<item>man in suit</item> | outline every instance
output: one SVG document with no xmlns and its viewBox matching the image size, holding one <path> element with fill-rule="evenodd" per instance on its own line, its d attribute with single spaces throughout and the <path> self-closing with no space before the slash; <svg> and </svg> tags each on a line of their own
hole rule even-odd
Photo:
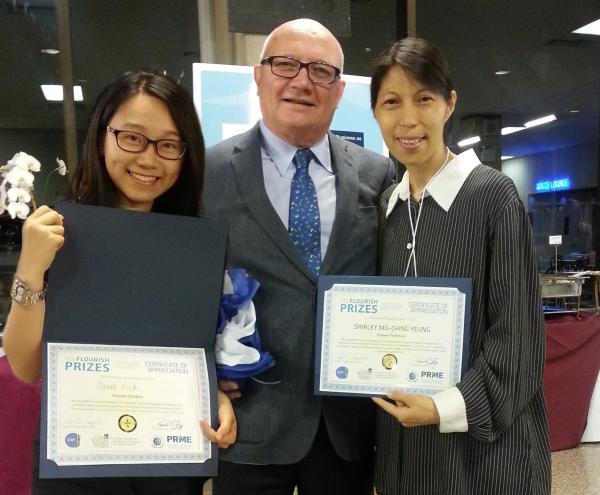
<svg viewBox="0 0 600 495">
<path fill-rule="evenodd" d="M 277 364 L 257 381 L 249 380 L 240 392 L 232 381 L 221 384 L 233 397 L 239 432 L 238 442 L 221 455 L 219 474 L 213 484 L 214 495 L 291 494 L 297 485 L 300 495 L 343 493 L 364 495 L 372 493 L 373 411 L 370 399 L 361 398 L 322 397 L 313 395 L 316 288 L 318 274 L 371 275 L 376 272 L 377 244 L 377 200 L 395 176 L 390 160 L 336 137 L 328 130 L 345 85 L 339 76 L 344 62 L 340 44 L 324 26 L 306 18 L 279 25 L 266 39 L 260 63 L 253 67 L 263 119 L 251 130 L 208 149 L 204 208 L 209 217 L 226 220 L 230 226 L 227 266 L 244 268 L 262 284 L 254 299 L 263 348 L 275 356 Z"/>
</svg>

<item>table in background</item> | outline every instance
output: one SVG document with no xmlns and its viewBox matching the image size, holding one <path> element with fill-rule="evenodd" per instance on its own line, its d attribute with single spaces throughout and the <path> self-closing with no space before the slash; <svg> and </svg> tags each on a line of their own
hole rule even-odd
<svg viewBox="0 0 600 495">
<path fill-rule="evenodd" d="M 596 314 L 597 316 L 600 312 L 599 290 L 600 286 L 600 271 L 591 271 L 587 274 L 592 278 L 593 284 L 593 289 Z"/>
<path fill-rule="evenodd" d="M 33 385 L 24 384 L 14 377 L 5 356 L 0 358 L 0 494 L 22 495 L 30 493 L 30 483 L 33 440 L 38 428 L 40 404 L 40 383 Z"/>
<path fill-rule="evenodd" d="M 571 315 L 546 317 L 546 365 L 544 375 L 544 386 L 548 415 L 551 449 L 555 451 L 576 447 L 580 443 L 587 424 L 591 398 L 593 394 L 600 368 L 600 318 L 587 313 L 579 320 Z M 595 417 L 595 421 L 600 422 L 600 417 Z"/>
<path fill-rule="evenodd" d="M 599 373 L 594 390 L 594 391 L 589 408 L 587 424 L 586 429 L 582 437 L 582 442 L 600 442 L 600 373 Z"/>
</svg>

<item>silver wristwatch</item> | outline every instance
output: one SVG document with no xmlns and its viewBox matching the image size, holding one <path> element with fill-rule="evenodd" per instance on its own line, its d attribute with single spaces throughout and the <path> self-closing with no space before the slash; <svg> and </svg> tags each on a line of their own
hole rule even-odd
<svg viewBox="0 0 600 495">
<path fill-rule="evenodd" d="M 25 283 L 15 276 L 13 282 L 10 293 L 12 300 L 22 306 L 29 306 L 41 302 L 45 300 L 47 288 L 46 282 L 40 291 L 32 291 Z"/>
</svg>

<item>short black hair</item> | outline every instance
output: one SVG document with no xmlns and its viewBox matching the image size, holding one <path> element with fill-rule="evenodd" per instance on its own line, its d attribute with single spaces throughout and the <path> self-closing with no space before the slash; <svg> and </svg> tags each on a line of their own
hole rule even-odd
<svg viewBox="0 0 600 495">
<path fill-rule="evenodd" d="M 441 53 L 433 44 L 426 40 L 419 38 L 406 38 L 394 43 L 385 50 L 374 63 L 373 73 L 371 83 L 371 108 L 374 109 L 383 79 L 392 67 L 399 66 L 408 73 L 416 80 L 431 90 L 442 95 L 449 102 L 451 91 L 455 89 L 446 58 Z"/>
<path fill-rule="evenodd" d="M 192 99 L 187 90 L 163 73 L 142 70 L 124 74 L 104 89 L 98 97 L 93 110 L 83 149 L 81 160 L 72 175 L 70 185 L 70 199 L 75 202 L 100 206 L 117 206 L 118 202 L 119 192 L 107 172 L 102 150 L 106 136 L 106 128 L 113 115 L 126 100 L 140 93 L 158 98 L 166 104 L 182 138 L 188 144 L 183 160 L 180 174 L 175 184 L 154 202 L 152 211 L 165 213 L 194 216 L 199 214 L 204 177 L 205 149 L 199 121 Z"/>
<path fill-rule="evenodd" d="M 374 112 L 383 80 L 393 66 L 398 66 L 408 73 L 417 81 L 430 90 L 443 96 L 447 103 L 451 98 L 451 93 L 455 88 L 447 60 L 435 45 L 428 41 L 421 38 L 407 37 L 394 43 L 384 50 L 374 62 L 370 89 L 371 107 Z M 453 115 L 446 123 L 444 130 L 444 135 L 446 139 L 453 120 Z"/>
</svg>

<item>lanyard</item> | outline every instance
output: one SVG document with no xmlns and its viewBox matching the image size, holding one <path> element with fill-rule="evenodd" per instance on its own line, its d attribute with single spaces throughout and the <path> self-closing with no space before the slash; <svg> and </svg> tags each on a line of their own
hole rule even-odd
<svg viewBox="0 0 600 495">
<path fill-rule="evenodd" d="M 412 215 L 410 209 L 411 198 L 410 193 L 410 185 L 409 188 L 409 196 L 407 202 L 407 208 L 410 224 L 412 236 L 412 241 L 407 245 L 407 249 L 411 249 L 411 251 L 407 264 L 404 276 L 405 278 L 407 276 L 412 261 L 414 272 L 414 277 L 418 276 L 417 270 L 416 249 L 416 237 L 424 200 L 425 191 L 431 183 L 445 167 L 448 162 L 450 154 L 449 148 L 445 148 L 447 149 L 446 157 L 444 163 L 430 179 L 424 187 L 421 193 L 416 221 L 413 226 Z"/>
</svg>

